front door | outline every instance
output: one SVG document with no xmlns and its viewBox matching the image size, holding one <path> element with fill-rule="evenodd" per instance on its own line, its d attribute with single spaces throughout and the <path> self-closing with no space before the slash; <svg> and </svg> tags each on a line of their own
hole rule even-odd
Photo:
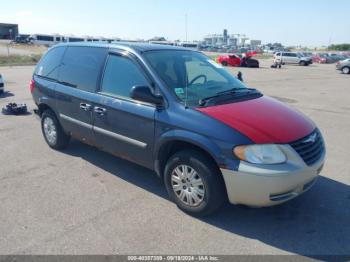
<svg viewBox="0 0 350 262">
<path fill-rule="evenodd" d="M 140 65 L 134 58 L 124 54 L 109 54 L 102 79 L 97 101 L 94 106 L 93 111 L 94 119 L 93 128 L 97 144 L 107 151 L 115 155 L 128 160 L 136 162 L 146 167 L 153 168 L 153 161 L 154 127 L 155 129 L 154 121 L 156 109 L 155 106 L 130 99 L 130 91 L 133 86 L 150 86 L 150 82 Z"/>
</svg>

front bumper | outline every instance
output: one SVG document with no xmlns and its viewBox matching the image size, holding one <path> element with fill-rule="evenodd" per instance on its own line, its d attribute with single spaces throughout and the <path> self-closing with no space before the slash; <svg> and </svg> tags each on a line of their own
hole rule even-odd
<svg viewBox="0 0 350 262">
<path fill-rule="evenodd" d="M 231 204 L 241 204 L 256 207 L 260 207 L 277 205 L 292 199 L 300 195 L 310 189 L 315 183 L 323 167 L 325 158 L 325 151 L 317 162 L 311 166 L 307 166 L 303 160 L 290 145 L 279 145 L 287 156 L 288 159 L 287 163 L 275 165 L 256 165 L 241 161 L 238 171 L 225 169 L 221 169 L 226 186 L 228 197 Z"/>
</svg>

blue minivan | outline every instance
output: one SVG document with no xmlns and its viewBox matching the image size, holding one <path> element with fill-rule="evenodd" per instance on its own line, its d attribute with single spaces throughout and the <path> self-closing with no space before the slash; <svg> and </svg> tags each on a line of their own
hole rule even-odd
<svg viewBox="0 0 350 262">
<path fill-rule="evenodd" d="M 226 202 L 257 207 L 276 205 L 292 199 L 310 189 L 315 183 L 325 161 L 325 145 L 320 131 L 313 122 L 300 113 L 278 101 L 264 95 L 256 89 L 248 88 L 218 64 L 199 52 L 177 47 L 134 43 L 71 43 L 57 45 L 50 49 L 37 65 L 30 84 L 30 89 L 40 115 L 43 136 L 50 147 L 58 150 L 68 146 L 71 137 L 153 170 L 163 180 L 170 197 L 183 211 L 193 215 L 207 215 L 221 207 Z"/>
</svg>

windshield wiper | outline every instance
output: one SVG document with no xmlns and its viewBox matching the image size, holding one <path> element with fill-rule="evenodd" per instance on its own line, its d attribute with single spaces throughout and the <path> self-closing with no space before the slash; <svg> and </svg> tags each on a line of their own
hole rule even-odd
<svg viewBox="0 0 350 262">
<path fill-rule="evenodd" d="M 240 90 L 253 90 L 249 88 L 233 88 L 228 90 L 227 90 L 216 93 L 216 95 L 220 95 L 225 94 L 235 93 L 235 91 Z"/>
<path fill-rule="evenodd" d="M 238 93 L 241 93 L 242 95 L 238 97 L 249 95 L 262 95 L 256 89 L 250 88 L 233 88 L 228 90 L 227 90 L 216 93 L 216 95 L 210 96 L 199 100 L 199 106 L 204 106 L 208 105 L 209 102 L 218 98 L 223 97 L 227 95 L 234 95 Z M 237 91 L 241 91 L 244 90 L 248 92 L 239 92 Z"/>
</svg>

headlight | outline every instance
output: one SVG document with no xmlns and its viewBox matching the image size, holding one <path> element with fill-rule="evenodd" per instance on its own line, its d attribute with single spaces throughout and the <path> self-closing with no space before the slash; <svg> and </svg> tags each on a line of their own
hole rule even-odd
<svg viewBox="0 0 350 262">
<path fill-rule="evenodd" d="M 256 164 L 278 164 L 286 162 L 287 159 L 286 156 L 277 145 L 271 144 L 267 144 L 263 145 L 254 145 L 238 146 L 234 148 L 234 155 L 241 160 L 251 163 Z"/>
</svg>

